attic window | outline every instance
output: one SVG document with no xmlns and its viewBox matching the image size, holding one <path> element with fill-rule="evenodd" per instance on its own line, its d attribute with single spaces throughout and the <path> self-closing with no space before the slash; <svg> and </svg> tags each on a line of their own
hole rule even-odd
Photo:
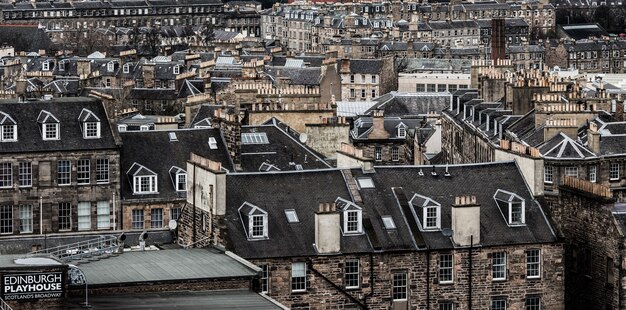
<svg viewBox="0 0 626 310">
<path fill-rule="evenodd" d="M 123 67 L 123 73 L 125 73 L 125 74 L 129 73 L 130 69 L 130 64 L 126 63 L 128 64 L 124 64 Z"/>
<path fill-rule="evenodd" d="M 107 71 L 109 72 L 113 72 L 114 70 L 115 63 L 112 61 L 111 61 L 107 63 Z"/>
<path fill-rule="evenodd" d="M 518 195 L 504 190 L 498 189 L 495 194 L 494 198 L 502 214 L 505 218 L 509 226 L 521 225 L 525 225 L 525 199 Z"/>
<path fill-rule="evenodd" d="M 187 178 L 187 174 L 185 170 L 176 166 L 172 166 L 169 171 L 172 182 L 176 191 L 186 191 L 187 189 L 186 182 Z"/>
<path fill-rule="evenodd" d="M 60 123 L 58 119 L 48 111 L 42 110 L 39 115 L 37 121 L 41 126 L 42 140 L 56 140 L 60 139 Z"/>
<path fill-rule="evenodd" d="M 213 137 L 209 137 L 208 143 L 211 150 L 212 149 L 216 149 L 218 148 L 216 139 Z"/>
<path fill-rule="evenodd" d="M 100 126 L 100 119 L 91 111 L 87 109 L 83 108 L 80 114 L 78 119 L 81 124 L 81 128 L 83 132 L 83 139 L 89 139 L 100 138 L 101 131 Z"/>
<path fill-rule="evenodd" d="M 269 142 L 266 133 L 262 132 L 255 132 L 253 133 L 242 133 L 241 136 L 241 140 L 242 144 L 269 144 Z"/>
<path fill-rule="evenodd" d="M 419 220 L 422 230 L 428 231 L 433 230 L 437 230 L 441 229 L 441 205 L 437 202 L 428 197 L 417 194 L 415 194 L 412 198 L 409 203 L 413 206 L 412 210 L 415 217 Z"/>
<path fill-rule="evenodd" d="M 66 61 L 60 61 L 59 64 L 59 71 L 65 71 L 65 65 Z"/>
<path fill-rule="evenodd" d="M 133 194 L 140 194 L 157 193 L 158 188 L 157 183 L 157 174 L 144 166 L 137 163 L 133 163 L 133 164 L 127 173 L 133 189 Z"/>
<path fill-rule="evenodd" d="M 285 212 L 285 214 L 289 223 L 298 223 L 299 221 L 299 219 L 295 210 L 293 209 L 286 209 Z"/>
<path fill-rule="evenodd" d="M 396 229 L 396 226 L 394 222 L 392 217 L 387 215 L 388 216 L 382 216 L 383 226 L 384 224 L 385 229 L 389 230 L 394 229 Z"/>
<path fill-rule="evenodd" d="M 0 142 L 13 142 L 17 141 L 17 124 L 14 119 L 4 112 L 0 112 Z"/>
<path fill-rule="evenodd" d="M 42 64 L 42 71 L 48 71 L 50 70 L 49 61 L 44 61 Z"/>
<path fill-rule="evenodd" d="M 400 123 L 397 128 L 397 136 L 400 138 L 405 138 L 406 136 L 406 125 L 402 123 Z"/>
<path fill-rule="evenodd" d="M 370 177 L 364 177 L 360 178 L 357 178 L 357 182 L 359 186 L 359 188 L 363 189 L 374 188 L 375 188 L 373 181 Z"/>
<path fill-rule="evenodd" d="M 268 221 L 267 212 L 254 205 L 247 202 L 244 202 L 238 210 L 248 238 L 249 240 L 268 239 Z"/>
<path fill-rule="evenodd" d="M 119 124 L 121 125 L 118 125 L 118 132 L 126 132 L 127 130 L 127 125 L 123 124 Z"/>
<path fill-rule="evenodd" d="M 177 65 L 173 67 L 173 74 L 177 75 L 180 74 L 180 66 Z"/>
<path fill-rule="evenodd" d="M 362 225 L 362 208 L 359 206 L 351 202 L 341 198 L 337 198 L 335 202 L 339 209 L 342 213 L 343 233 L 346 235 L 356 234 L 360 234 L 363 232 Z"/>
<path fill-rule="evenodd" d="M 175 132 L 169 132 L 168 134 L 170 141 L 170 142 L 177 141 L 178 141 L 177 137 Z"/>
</svg>

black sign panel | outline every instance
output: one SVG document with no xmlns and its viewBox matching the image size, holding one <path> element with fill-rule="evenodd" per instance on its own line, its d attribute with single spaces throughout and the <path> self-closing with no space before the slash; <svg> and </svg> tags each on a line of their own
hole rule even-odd
<svg viewBox="0 0 626 310">
<path fill-rule="evenodd" d="M 2 295 L 4 300 L 28 300 L 37 299 L 58 298 L 62 298 L 64 289 L 62 272 L 48 272 L 46 273 L 9 274 L 2 275 Z"/>
</svg>

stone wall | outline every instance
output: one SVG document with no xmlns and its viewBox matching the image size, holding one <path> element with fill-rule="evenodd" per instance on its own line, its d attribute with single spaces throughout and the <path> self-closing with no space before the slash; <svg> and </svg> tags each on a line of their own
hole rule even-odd
<svg viewBox="0 0 626 310">
<path fill-rule="evenodd" d="M 342 143 L 349 143 L 349 136 L 350 126 L 346 123 L 330 123 L 326 124 L 305 124 L 305 132 L 307 136 L 306 146 L 307 145 L 327 158 L 336 158 L 336 151 L 340 149 Z"/>
<path fill-rule="evenodd" d="M 286 124 L 298 132 L 302 133 L 306 131 L 305 124 L 319 124 L 323 122 L 323 118 L 330 118 L 334 116 L 333 110 L 282 110 L 252 111 L 249 114 L 249 125 L 259 125 L 274 117 Z"/>
<path fill-rule="evenodd" d="M 138 230 L 161 229 L 167 228 L 171 219 L 171 213 L 173 208 L 180 208 L 182 209 L 185 204 L 184 198 L 167 202 L 147 202 L 143 203 L 138 201 L 136 202 L 124 202 L 123 207 L 122 230 L 133 230 L 132 221 L 132 210 L 143 210 L 144 219 L 143 224 L 143 228 L 135 228 Z M 151 219 L 152 209 L 162 209 L 162 222 L 160 226 L 152 227 Z"/>
</svg>

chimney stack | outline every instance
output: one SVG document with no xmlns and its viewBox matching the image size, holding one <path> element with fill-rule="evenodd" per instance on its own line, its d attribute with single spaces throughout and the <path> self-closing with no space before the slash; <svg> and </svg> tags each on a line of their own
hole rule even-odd
<svg viewBox="0 0 626 310">
<path fill-rule="evenodd" d="M 340 215 L 336 210 L 336 203 L 320 203 L 318 212 L 315 213 L 315 243 L 318 253 L 323 254 L 336 253 L 340 251 L 340 239 L 341 235 L 340 228 L 341 225 L 340 220 Z"/>
<path fill-rule="evenodd" d="M 460 246 L 469 246 L 473 244 L 480 244 L 480 206 L 476 201 L 476 197 L 472 195 L 473 196 L 459 196 L 455 197 L 455 202 L 452 206 L 452 219 L 453 241 Z"/>
<path fill-rule="evenodd" d="M 384 123 L 384 112 L 381 110 L 375 110 L 374 112 L 373 110 L 372 120 L 373 122 L 372 127 L 372 131 L 369 133 L 368 138 L 371 139 L 388 139 L 389 137 L 389 133 L 385 130 Z"/>
<path fill-rule="evenodd" d="M 601 153 L 600 152 L 600 144 L 601 134 L 599 133 L 597 124 L 593 122 L 592 121 L 589 125 L 588 132 L 588 146 L 593 153 L 597 154 Z"/>
</svg>

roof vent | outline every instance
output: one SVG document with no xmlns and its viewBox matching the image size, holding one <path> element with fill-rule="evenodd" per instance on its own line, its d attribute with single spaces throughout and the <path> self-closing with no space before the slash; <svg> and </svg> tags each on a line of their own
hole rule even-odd
<svg viewBox="0 0 626 310">
<path fill-rule="evenodd" d="M 450 177 L 451 175 L 448 170 L 449 166 L 448 168 L 448 165 L 446 165 L 446 169 L 444 175 L 446 177 Z"/>
<path fill-rule="evenodd" d="M 437 172 L 435 170 L 435 166 L 432 166 L 432 170 L 431 175 L 435 177 L 438 176 Z"/>
<path fill-rule="evenodd" d="M 419 176 L 424 176 L 424 173 L 422 169 L 420 168 L 419 172 L 418 173 Z"/>
</svg>

